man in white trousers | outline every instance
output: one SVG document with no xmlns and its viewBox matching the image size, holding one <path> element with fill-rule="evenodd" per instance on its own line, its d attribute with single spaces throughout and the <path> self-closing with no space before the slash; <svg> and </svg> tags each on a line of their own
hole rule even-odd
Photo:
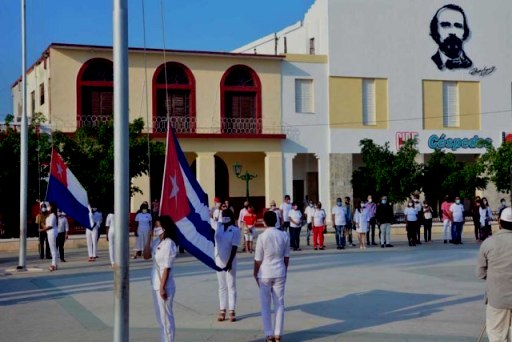
<svg viewBox="0 0 512 342">
<path fill-rule="evenodd" d="M 512 340 L 512 234 L 512 208 L 505 208 L 500 215 L 500 230 L 495 234 L 487 239 L 481 244 L 477 264 L 476 272 L 478 277 L 486 280 L 486 324 L 487 334 L 490 342 L 504 342 Z"/>
<path fill-rule="evenodd" d="M 89 262 L 95 261 L 97 257 L 97 249 L 98 235 L 98 231 L 102 222 L 102 216 L 100 212 L 98 212 L 96 207 L 89 206 L 89 216 L 91 228 L 86 230 L 86 237 L 88 250 Z"/>
<path fill-rule="evenodd" d="M 289 261 L 290 246 L 288 234 L 275 228 L 277 217 L 274 212 L 268 211 L 264 214 L 265 231 L 259 236 L 256 246 L 254 268 L 254 276 L 259 287 L 261 309 L 261 313 L 266 341 L 281 341 L 281 336 L 283 331 L 284 319 L 284 296 L 287 270 Z M 271 319 L 271 302 L 273 302 L 275 314 L 274 320 Z"/>
</svg>

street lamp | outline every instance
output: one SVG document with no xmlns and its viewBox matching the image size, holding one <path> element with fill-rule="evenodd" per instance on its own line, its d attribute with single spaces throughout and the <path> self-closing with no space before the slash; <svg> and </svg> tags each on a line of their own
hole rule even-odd
<svg viewBox="0 0 512 342">
<path fill-rule="evenodd" d="M 246 171 L 242 175 L 242 165 L 241 165 L 237 162 L 235 162 L 234 166 L 233 164 L 233 169 L 237 178 L 238 178 L 246 182 L 246 199 L 249 200 L 249 181 L 250 181 L 258 176 L 256 174 L 252 174 L 247 171 Z"/>
</svg>

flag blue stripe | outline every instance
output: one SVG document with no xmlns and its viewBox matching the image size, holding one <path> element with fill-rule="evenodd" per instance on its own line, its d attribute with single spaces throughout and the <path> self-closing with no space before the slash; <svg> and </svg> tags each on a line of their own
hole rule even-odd
<svg viewBox="0 0 512 342">
<path fill-rule="evenodd" d="M 210 222 L 204 221 L 201 218 L 199 214 L 194 211 L 192 211 L 187 217 L 187 218 L 195 227 L 198 233 L 205 237 L 208 240 L 214 243 L 215 242 L 214 237 L 215 232 L 211 226 Z M 191 204 L 189 204 L 191 209 L 193 210 L 193 208 Z"/>
<path fill-rule="evenodd" d="M 186 239 L 179 229 L 178 230 L 177 234 L 178 238 L 178 244 L 182 246 L 185 250 L 209 267 L 217 271 L 221 271 L 221 269 L 216 265 L 214 257 L 206 254 L 200 249 Z"/>
<path fill-rule="evenodd" d="M 55 202 L 58 208 L 66 213 L 70 217 L 77 222 L 82 226 L 86 228 L 90 228 L 89 213 L 89 209 L 81 204 L 72 194 L 67 188 L 54 177 L 50 173 L 48 188 L 46 197 L 46 201 L 51 202 Z"/>
</svg>

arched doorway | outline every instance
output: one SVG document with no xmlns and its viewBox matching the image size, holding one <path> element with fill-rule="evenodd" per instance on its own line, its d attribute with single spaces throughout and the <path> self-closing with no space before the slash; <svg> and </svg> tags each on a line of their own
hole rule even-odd
<svg viewBox="0 0 512 342">
<path fill-rule="evenodd" d="M 219 197 L 223 200 L 229 199 L 229 171 L 227 166 L 223 159 L 215 155 L 215 197 Z"/>
</svg>

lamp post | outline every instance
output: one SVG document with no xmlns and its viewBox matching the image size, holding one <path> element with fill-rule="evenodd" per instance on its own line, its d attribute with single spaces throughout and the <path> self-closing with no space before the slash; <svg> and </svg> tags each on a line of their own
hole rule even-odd
<svg viewBox="0 0 512 342">
<path fill-rule="evenodd" d="M 246 173 L 242 173 L 242 165 L 241 165 L 237 162 L 235 162 L 234 166 L 233 164 L 233 169 L 237 178 L 238 178 L 246 182 L 246 199 L 249 200 L 249 181 L 250 181 L 258 176 L 256 174 L 252 174 L 247 171 L 244 172 Z"/>
</svg>

